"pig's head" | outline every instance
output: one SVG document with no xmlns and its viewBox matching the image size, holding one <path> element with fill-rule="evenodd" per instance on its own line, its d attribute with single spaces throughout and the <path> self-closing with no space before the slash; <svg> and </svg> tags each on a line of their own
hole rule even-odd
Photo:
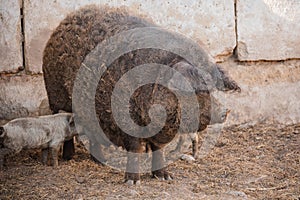
<svg viewBox="0 0 300 200">
<path fill-rule="evenodd" d="M 76 130 L 74 118 L 74 114 L 70 114 L 67 119 L 68 121 L 68 129 L 66 135 L 66 140 L 68 140 L 72 138 L 74 138 L 72 137 L 78 135 L 78 134 Z"/>
<path fill-rule="evenodd" d="M 197 70 L 197 68 L 185 61 L 181 61 L 171 66 L 182 75 L 184 76 L 185 80 L 183 79 L 179 76 L 175 74 L 169 82 L 168 87 L 173 90 L 177 90 L 183 92 L 186 96 L 187 103 L 191 99 L 190 95 L 197 95 L 199 106 L 200 115 L 199 118 L 199 127 L 198 131 L 204 130 L 208 125 L 214 124 L 221 123 L 225 122 L 229 110 L 224 107 L 217 99 L 212 96 L 206 83 L 204 79 L 205 74 L 201 74 L 201 71 Z M 233 86 L 229 84 L 231 80 L 221 71 L 224 78 L 224 85 L 229 87 Z M 189 82 L 190 86 L 186 86 L 186 79 Z M 225 85 L 228 81 L 228 85 Z M 236 82 L 232 82 L 233 85 Z M 189 123 L 195 123 L 194 121 Z"/>
<path fill-rule="evenodd" d="M 73 136 L 77 135 L 75 124 L 74 118 L 74 114 L 72 114 L 69 119 L 69 130 L 71 135 Z"/>
</svg>

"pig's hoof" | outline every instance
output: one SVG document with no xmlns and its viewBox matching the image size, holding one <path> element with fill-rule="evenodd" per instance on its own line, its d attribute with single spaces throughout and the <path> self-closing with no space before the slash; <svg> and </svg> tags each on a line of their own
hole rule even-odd
<svg viewBox="0 0 300 200">
<path fill-rule="evenodd" d="M 191 163 L 195 161 L 195 158 L 193 156 L 185 154 L 184 153 L 181 157 L 181 159 L 187 161 L 189 163 Z"/>
<path fill-rule="evenodd" d="M 141 185 L 141 181 L 139 180 L 138 180 L 134 183 L 137 185 Z"/>
<path fill-rule="evenodd" d="M 128 185 L 134 185 L 134 181 L 132 180 L 128 180 L 124 182 Z"/>
<path fill-rule="evenodd" d="M 125 183 L 129 185 L 135 185 L 133 184 L 137 185 L 140 185 L 140 174 L 138 173 L 130 173 L 126 172 L 125 175 Z"/>
<path fill-rule="evenodd" d="M 128 185 L 141 185 L 141 181 L 139 180 L 129 180 L 131 179 L 127 180 L 124 182 Z"/>
<path fill-rule="evenodd" d="M 42 160 L 42 165 L 47 166 L 49 164 L 47 162 L 43 161 Z"/>
<path fill-rule="evenodd" d="M 141 185 L 141 181 L 139 180 L 136 181 L 132 180 L 128 180 L 124 182 L 128 185 Z"/>
<path fill-rule="evenodd" d="M 58 168 L 58 164 L 54 164 L 53 166 L 52 164 L 52 168 L 55 170 L 59 169 Z"/>
<path fill-rule="evenodd" d="M 152 172 L 153 176 L 153 178 L 156 178 L 163 181 L 166 180 L 173 180 L 173 178 L 167 171 L 163 170 L 157 170 Z"/>
</svg>

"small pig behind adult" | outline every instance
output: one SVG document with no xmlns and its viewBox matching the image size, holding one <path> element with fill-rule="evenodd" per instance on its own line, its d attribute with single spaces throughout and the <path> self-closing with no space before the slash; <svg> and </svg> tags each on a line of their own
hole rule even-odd
<svg viewBox="0 0 300 200">
<path fill-rule="evenodd" d="M 54 167 L 58 167 L 58 153 L 59 149 L 65 140 L 69 140 L 73 138 L 73 136 L 77 135 L 76 131 L 73 117 L 71 113 L 59 113 L 59 114 L 36 117 L 21 118 L 15 119 L 5 124 L 4 126 L 0 127 L 0 139 L 1 143 L 0 154 L 0 168 L 2 168 L 4 163 L 5 157 L 10 154 L 14 154 L 18 153 L 23 149 L 33 149 L 38 148 L 42 149 L 42 160 L 43 164 L 46 164 L 48 159 L 48 151 L 51 150 L 52 158 L 52 163 Z"/>
<path fill-rule="evenodd" d="M 202 96 L 209 99 L 210 97 L 210 101 L 206 101 L 210 104 L 205 106 L 210 108 L 209 110 L 205 112 L 201 112 L 201 116 L 204 120 L 205 122 L 205 115 L 209 114 L 212 116 L 209 121 L 207 119 L 207 125 L 210 125 L 221 124 L 225 122 L 228 114 L 230 111 L 219 102 L 215 97 L 208 94 Z M 192 145 L 192 154 L 195 160 L 196 159 L 198 158 L 199 144 L 199 134 L 205 130 L 206 130 L 207 126 L 203 127 L 198 130 L 198 132 L 196 132 L 185 134 L 179 134 L 179 139 L 176 147 L 173 152 L 182 152 L 185 141 L 190 141 L 191 139 Z"/>
<path fill-rule="evenodd" d="M 199 144 L 198 134 L 206 129 L 208 125 L 212 125 L 222 123 L 226 121 L 227 116 L 230 111 L 225 107 L 209 92 L 205 91 L 198 92 L 198 94 L 196 90 L 200 111 L 199 119 L 200 123 L 199 124 L 198 133 L 196 133 L 182 134 L 179 135 L 179 141 L 175 150 L 175 152 L 181 152 L 184 141 L 190 138 L 192 142 L 193 157 L 197 159 Z M 205 88 L 206 84 L 202 78 L 202 76 L 198 75 L 198 71 L 186 62 L 179 62 L 172 67 L 182 74 L 189 74 L 188 79 L 190 83 L 201 83 L 193 87 L 198 89 L 199 85 Z M 189 92 L 187 88 L 184 87 L 185 83 L 179 82 L 184 80 L 182 79 L 174 77 L 172 78 L 182 87 L 181 91 Z M 172 81 L 168 86 L 174 90 L 178 90 Z M 190 98 L 187 94 L 186 101 L 188 102 Z M 190 124 L 185 124 L 186 127 L 190 126 Z M 192 121 L 191 124 L 196 123 Z M 196 109 L 193 110 L 197 111 Z"/>
</svg>

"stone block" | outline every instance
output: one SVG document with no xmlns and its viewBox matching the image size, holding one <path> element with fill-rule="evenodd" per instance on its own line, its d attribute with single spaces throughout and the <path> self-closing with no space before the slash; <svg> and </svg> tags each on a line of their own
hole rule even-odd
<svg viewBox="0 0 300 200">
<path fill-rule="evenodd" d="M 238 46 L 237 51 L 239 60 L 243 61 L 252 60 L 284 60 L 294 58 L 300 58 L 300 11 L 300 1 L 294 0 L 283 0 L 279 1 L 275 0 L 243 0 L 241 1 L 237 1 L 237 26 Z"/>
<path fill-rule="evenodd" d="M 21 117 L 33 116 L 50 114 L 51 113 L 49 109 L 47 96 L 44 84 L 44 81 L 42 75 L 34 76 L 22 75 L 24 76 L 18 76 L 4 77 L 0 78 L 0 120 L 8 120 Z"/>
<path fill-rule="evenodd" d="M 231 110 L 224 126 L 245 124 L 268 123 L 291 124 L 295 124 L 300 122 L 300 61 L 294 60 L 283 62 L 264 62 L 253 64 L 238 64 L 234 62 L 230 62 L 222 63 L 222 65 L 237 82 L 241 86 L 242 92 L 240 93 L 222 93 L 220 92 L 215 94 L 224 105 L 226 107 Z"/>
<path fill-rule="evenodd" d="M 234 4 L 233 0 L 195 1 L 197 0 L 181 1 L 175 0 L 163 1 L 155 0 L 151 1 L 121 0 L 105 0 L 101 1 L 95 0 L 83 0 L 79 1 L 63 0 L 59 1 L 53 0 L 24 0 L 25 12 L 25 17 L 26 62 L 27 70 L 33 73 L 40 73 L 42 64 L 42 55 L 44 47 L 52 32 L 58 25 L 61 20 L 69 13 L 87 4 L 106 5 L 115 7 L 126 6 L 135 13 L 144 15 L 152 19 L 157 24 L 167 29 L 181 33 L 188 37 L 192 38 L 196 43 L 202 41 L 213 56 L 227 55 L 232 52 L 236 44 L 234 13 Z"/>
<path fill-rule="evenodd" d="M 20 9 L 21 5 L 19 0 L 0 0 L 0 72 L 13 73 L 18 71 L 23 68 L 22 44 L 21 23 L 20 13 Z"/>
</svg>

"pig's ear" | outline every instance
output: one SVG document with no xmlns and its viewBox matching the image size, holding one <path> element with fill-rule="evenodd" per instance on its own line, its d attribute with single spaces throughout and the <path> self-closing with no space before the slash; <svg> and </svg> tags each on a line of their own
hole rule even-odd
<svg viewBox="0 0 300 200">
<path fill-rule="evenodd" d="M 4 134 L 4 128 L 2 127 L 0 127 L 0 136 L 3 136 Z"/>
<path fill-rule="evenodd" d="M 180 61 L 180 62 L 173 64 L 171 67 L 176 70 L 180 74 L 175 74 L 169 82 L 169 88 L 174 89 L 175 89 L 186 92 L 203 91 L 208 91 L 208 87 L 204 79 L 203 78 L 204 74 L 200 74 L 204 72 L 201 71 L 196 67 L 185 61 Z"/>
<path fill-rule="evenodd" d="M 234 81 L 222 67 L 216 64 L 215 66 L 217 70 L 216 72 L 217 80 L 216 86 L 218 90 L 223 91 L 230 91 L 241 92 L 241 89 L 239 85 L 238 85 L 236 81 Z"/>
</svg>

